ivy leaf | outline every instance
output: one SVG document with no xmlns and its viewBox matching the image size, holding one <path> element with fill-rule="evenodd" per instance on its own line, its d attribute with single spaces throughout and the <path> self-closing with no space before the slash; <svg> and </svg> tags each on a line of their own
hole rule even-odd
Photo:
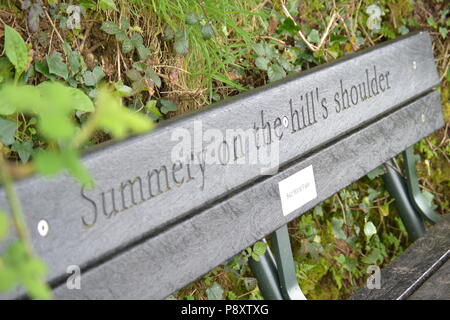
<svg viewBox="0 0 450 320">
<path fill-rule="evenodd" d="M 198 21 L 197 17 L 195 13 L 191 12 L 186 15 L 186 19 L 185 20 L 186 24 L 191 25 L 192 25 L 198 22 Z"/>
<path fill-rule="evenodd" d="M 0 210 L 0 240 L 4 239 L 7 236 L 9 227 L 9 221 L 7 216 L 6 213 Z M 1 266 L 0 268 L 0 274 L 1 272 Z M 1 284 L 0 286 L 1 288 Z"/>
<path fill-rule="evenodd" d="M 123 40 L 127 39 L 127 36 L 125 32 L 121 31 L 116 34 L 115 35 L 116 40 L 121 41 L 125 41 Z"/>
<path fill-rule="evenodd" d="M 100 29 L 106 33 L 111 35 L 115 35 L 121 32 L 122 32 L 118 25 L 112 22 L 108 21 L 103 21 Z"/>
<path fill-rule="evenodd" d="M 344 223 L 345 222 L 341 219 L 336 218 L 332 218 L 332 222 L 331 220 L 332 226 L 332 231 L 336 239 L 339 239 L 344 240 L 347 238 L 342 228 Z"/>
<path fill-rule="evenodd" d="M 255 64 L 260 70 L 267 71 L 268 69 L 268 65 L 270 61 L 270 60 L 264 57 L 260 56 L 255 60 Z"/>
<path fill-rule="evenodd" d="M 153 81 L 158 88 L 160 88 L 162 83 L 160 77 L 155 73 L 151 71 L 150 72 L 146 72 L 146 77 Z"/>
<path fill-rule="evenodd" d="M 142 44 L 138 46 L 137 45 L 137 49 L 140 59 L 143 60 L 144 60 L 148 58 L 150 54 L 150 50 L 143 45 Z"/>
<path fill-rule="evenodd" d="M 129 20 L 125 18 L 121 18 L 120 21 L 121 29 L 126 30 L 130 27 L 130 25 Z"/>
<path fill-rule="evenodd" d="M 114 1 L 115 0 L 100 0 L 99 3 L 100 8 L 107 10 L 111 9 L 116 11 L 119 12 Z"/>
<path fill-rule="evenodd" d="M 279 56 L 278 61 L 285 70 L 289 72 L 290 71 L 294 70 L 294 68 L 292 64 L 288 62 L 285 58 L 281 57 L 280 58 Z"/>
<path fill-rule="evenodd" d="M 68 59 L 70 70 L 72 75 L 74 75 L 79 72 L 81 66 L 80 63 L 79 58 L 79 54 L 74 51 L 70 51 L 68 54 Z"/>
<path fill-rule="evenodd" d="M 160 109 L 162 113 L 166 114 L 169 112 L 173 112 L 177 110 L 177 105 L 173 102 L 169 100 L 165 99 L 159 99 L 159 103 L 161 104 L 161 108 Z"/>
<path fill-rule="evenodd" d="M 131 37 L 131 41 L 133 45 L 133 47 L 139 47 L 137 46 L 143 45 L 143 39 L 141 35 L 137 33 L 134 33 Z"/>
<path fill-rule="evenodd" d="M 263 57 L 266 55 L 265 47 L 265 43 L 263 42 L 259 42 L 253 46 L 253 49 L 258 56 Z"/>
<path fill-rule="evenodd" d="M 184 55 L 188 53 L 189 47 L 189 43 L 186 32 L 184 31 L 180 31 L 182 32 L 178 32 L 174 43 L 174 48 L 177 54 L 182 55 Z"/>
<path fill-rule="evenodd" d="M 146 69 L 146 64 L 142 62 L 134 62 L 133 64 L 133 68 L 134 68 L 139 71 L 144 72 Z"/>
<path fill-rule="evenodd" d="M 408 33 L 409 33 L 409 29 L 405 26 L 403 25 L 398 28 L 398 32 L 402 35 L 404 35 Z"/>
<path fill-rule="evenodd" d="M 140 80 L 142 77 L 138 70 L 134 69 L 131 69 L 126 72 L 127 77 L 134 82 Z"/>
<path fill-rule="evenodd" d="M 297 34 L 300 29 L 300 26 L 295 24 L 293 20 L 290 18 L 286 18 L 283 22 L 278 28 L 278 31 L 283 32 L 281 31 L 285 31 L 294 36 L 295 35 Z"/>
<path fill-rule="evenodd" d="M 167 27 L 164 31 L 164 35 L 163 39 L 166 40 L 171 40 L 173 39 L 175 35 L 173 30 L 169 27 Z"/>
<path fill-rule="evenodd" d="M 201 27 L 202 36 L 204 40 L 207 40 L 211 39 L 214 34 L 214 31 L 212 25 L 209 23 L 208 23 Z"/>
<path fill-rule="evenodd" d="M 57 77 L 49 72 L 49 68 L 46 60 L 41 60 L 43 61 L 36 61 L 35 64 L 35 70 L 37 71 L 49 79 L 53 81 L 55 81 Z"/>
<path fill-rule="evenodd" d="M 448 29 L 444 27 L 439 27 L 439 32 L 442 38 L 445 39 L 447 38 L 448 33 Z"/>
<path fill-rule="evenodd" d="M 95 66 L 92 72 L 93 72 L 93 73 L 95 77 L 97 82 L 99 82 L 101 80 L 105 77 L 105 74 L 102 68 L 98 66 Z"/>
<path fill-rule="evenodd" d="M 253 246 L 253 253 L 259 256 L 261 256 L 265 254 L 267 247 L 266 243 L 261 241 L 257 241 Z"/>
<path fill-rule="evenodd" d="M 364 234 L 369 238 L 373 235 L 377 233 L 377 231 L 375 225 L 370 221 L 369 221 L 365 223 L 364 228 Z"/>
<path fill-rule="evenodd" d="M 27 141 L 23 142 L 15 141 L 12 145 L 12 146 L 11 150 L 17 152 L 19 156 L 22 163 L 26 163 L 29 159 L 33 151 L 33 144 L 31 141 Z"/>
<path fill-rule="evenodd" d="M 7 57 L 0 57 L 0 84 L 4 82 L 6 80 L 12 77 L 13 73 L 12 71 L 13 71 L 14 66 L 12 65 Z"/>
<path fill-rule="evenodd" d="M 268 67 L 268 73 L 269 81 L 271 82 L 276 81 L 282 79 L 286 76 L 286 72 L 285 71 L 278 63 L 275 63 Z"/>
<path fill-rule="evenodd" d="M 97 66 L 91 71 L 87 71 L 83 74 L 83 78 L 85 85 L 93 87 L 95 87 L 99 81 L 103 79 L 105 75 L 101 67 Z"/>
<path fill-rule="evenodd" d="M 307 40 L 312 43 L 318 44 L 320 41 L 320 37 L 317 29 L 312 29 L 308 35 Z"/>
<path fill-rule="evenodd" d="M 207 289 L 206 292 L 209 301 L 210 300 L 223 300 L 223 290 L 219 283 L 215 282 L 214 282 L 212 286 L 212 287 Z"/>
<path fill-rule="evenodd" d="M 16 122 L 7 120 L 0 118 L 0 140 L 3 144 L 7 146 L 13 144 L 14 142 L 14 138 L 17 125 Z"/>
<path fill-rule="evenodd" d="M 127 53 L 131 52 L 134 48 L 133 42 L 129 39 L 127 38 L 123 40 L 122 45 L 122 49 L 123 53 Z"/>
<path fill-rule="evenodd" d="M 73 75 L 77 73 L 80 69 L 81 66 L 80 61 L 80 55 L 76 52 L 71 49 L 70 45 L 66 42 L 64 42 L 64 46 L 63 47 L 65 52 L 67 56 L 71 74 Z"/>
<path fill-rule="evenodd" d="M 14 66 L 16 70 L 15 78 L 19 79 L 20 76 L 26 69 L 28 61 L 28 50 L 26 45 L 24 41 L 18 32 L 14 29 L 6 25 L 5 26 L 5 42 L 4 46 L 6 55 L 10 61 Z"/>
<path fill-rule="evenodd" d="M 68 76 L 68 68 L 67 64 L 64 63 L 61 56 L 58 52 L 55 51 L 52 55 L 46 57 L 46 59 L 50 73 L 59 76 L 65 80 L 67 80 Z"/>
<path fill-rule="evenodd" d="M 86 71 L 83 75 L 83 80 L 85 85 L 88 86 L 94 87 L 96 85 L 97 81 L 95 76 L 92 71 Z"/>
<path fill-rule="evenodd" d="M 370 180 L 372 180 L 379 176 L 384 174 L 385 172 L 385 170 L 383 166 L 380 166 L 376 168 L 368 173 L 367 175 Z"/>
<path fill-rule="evenodd" d="M 131 87 L 124 85 L 122 81 L 120 81 L 114 84 L 114 86 L 117 93 L 122 97 L 127 97 L 132 95 L 133 91 Z"/>
<path fill-rule="evenodd" d="M 148 101 L 147 102 L 145 108 L 149 115 L 153 120 L 159 120 L 163 118 L 163 114 L 161 113 L 157 107 L 157 100 L 150 100 Z"/>
<path fill-rule="evenodd" d="M 383 256 L 380 249 L 376 248 L 374 248 L 369 255 L 366 256 L 361 259 L 362 261 L 363 262 L 370 265 L 375 265 L 379 260 L 380 262 L 383 260 Z"/>
</svg>

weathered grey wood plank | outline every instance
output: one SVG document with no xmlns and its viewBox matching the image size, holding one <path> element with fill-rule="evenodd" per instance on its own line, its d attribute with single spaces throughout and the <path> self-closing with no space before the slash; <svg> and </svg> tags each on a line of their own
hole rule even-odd
<svg viewBox="0 0 450 320">
<path fill-rule="evenodd" d="M 279 148 L 279 163 L 283 165 L 318 148 L 355 128 L 371 121 L 376 117 L 425 92 L 439 82 L 431 49 L 431 43 L 428 33 L 418 33 L 345 58 L 336 62 L 301 74 L 228 100 L 208 110 L 186 118 L 171 122 L 149 134 L 109 146 L 85 156 L 83 161 L 93 175 L 97 185 L 95 189 L 83 192 L 79 185 L 69 177 L 64 176 L 51 180 L 32 178 L 18 182 L 16 187 L 21 199 L 35 250 L 48 264 L 50 282 L 64 275 L 68 265 L 88 266 L 106 258 L 146 237 L 157 234 L 169 226 L 188 218 L 223 196 L 261 178 L 261 165 L 209 165 L 195 164 L 191 166 L 185 165 L 180 169 L 171 159 L 171 151 L 178 142 L 171 139 L 177 129 L 184 128 L 193 133 L 197 120 L 202 122 L 204 132 L 209 129 L 218 129 L 222 132 L 228 129 L 246 130 L 255 126 L 262 127 L 262 122 L 270 121 L 272 146 L 282 132 Z M 145 183 L 149 174 L 162 167 L 168 170 L 169 190 L 153 196 Z M 50 230 L 46 237 L 41 237 L 37 231 L 38 222 L 43 219 L 48 222 Z M 8 208 L 4 193 L 0 189 L 0 208 Z M 139 181 L 134 185 L 128 184 L 137 178 L 143 181 L 143 194 L 139 193 Z M 351 104 L 352 97 L 355 104 L 343 110 L 343 102 Z M 287 120 L 287 129 L 281 124 L 285 116 Z M 110 213 L 113 208 L 112 193 L 117 211 Z M 310 124 L 301 129 L 304 121 L 308 122 L 309 117 Z M 357 99 L 358 91 L 366 100 Z M 159 186 L 164 190 L 166 185 L 162 181 Z M 132 195 L 136 198 L 136 205 L 132 204 Z M 153 184 L 157 180 L 153 174 Z M 373 80 L 376 71 L 378 76 Z"/>
<path fill-rule="evenodd" d="M 427 289 L 431 284 L 436 291 L 438 288 L 442 289 L 440 297 L 445 298 L 441 294 L 449 293 L 449 277 L 446 281 L 447 285 L 447 289 L 445 289 L 445 282 L 437 287 L 434 281 L 440 281 L 443 272 L 448 274 L 448 268 L 445 268 L 435 276 L 429 277 L 426 273 L 434 264 L 450 250 L 450 216 L 447 215 L 442 221 L 428 230 L 425 236 L 419 239 L 406 249 L 405 252 L 387 266 L 381 270 L 381 289 L 374 289 L 370 290 L 366 288 L 361 289 L 350 299 L 357 300 L 384 300 L 407 299 L 409 294 L 413 294 L 412 298 L 419 298 L 421 294 L 425 295 Z M 423 291 L 415 296 L 413 293 L 418 289 L 414 284 L 422 285 L 421 276 L 425 276 L 424 280 L 425 282 Z M 430 279 L 431 283 L 427 284 Z M 431 297 L 428 292 L 427 296 Z"/>
<path fill-rule="evenodd" d="M 91 269 L 82 271 L 82 290 L 68 290 L 64 284 L 55 289 L 55 299 L 155 299 L 162 298 L 199 277 L 238 252 L 325 199 L 334 193 L 362 176 L 417 141 L 443 125 L 439 94 L 434 91 L 415 102 L 344 138 L 296 162 L 276 175 L 257 182 L 249 188 L 237 193 L 205 210 L 117 255 L 105 263 Z M 313 166 L 317 188 L 317 197 L 287 217 L 282 214 L 278 188 L 278 182 L 311 165 Z"/>
<path fill-rule="evenodd" d="M 441 267 L 415 292 L 407 299 L 411 300 L 450 300 L 450 260 L 446 260 L 448 261 Z"/>
</svg>

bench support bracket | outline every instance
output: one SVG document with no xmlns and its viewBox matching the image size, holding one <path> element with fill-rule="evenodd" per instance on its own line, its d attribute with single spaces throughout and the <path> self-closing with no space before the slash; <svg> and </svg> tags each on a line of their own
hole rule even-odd
<svg viewBox="0 0 450 320">
<path fill-rule="evenodd" d="M 287 226 L 286 224 L 272 234 L 272 242 L 274 254 L 267 248 L 266 254 L 260 257 L 259 263 L 252 258 L 248 260 L 253 273 L 256 277 L 261 291 L 263 295 L 266 299 L 272 299 L 279 300 L 283 299 L 290 300 L 307 300 L 300 288 L 296 278 L 295 266 Z"/>
<path fill-rule="evenodd" d="M 407 188 L 402 177 L 394 168 L 393 161 L 391 160 L 383 164 L 386 169 L 386 174 L 383 175 L 383 180 L 388 191 L 395 200 L 395 204 L 399 212 L 401 218 L 410 237 L 414 241 L 421 237 L 425 234 L 425 227 L 421 218 L 410 201 L 408 194 Z"/>
<path fill-rule="evenodd" d="M 407 178 L 407 184 L 409 196 L 411 201 L 417 210 L 421 215 L 425 219 L 430 223 L 434 224 L 440 221 L 441 217 L 428 205 L 427 201 L 421 192 L 419 186 L 415 165 L 416 163 L 413 150 L 413 146 L 407 148 L 403 153 L 404 164 Z"/>
</svg>

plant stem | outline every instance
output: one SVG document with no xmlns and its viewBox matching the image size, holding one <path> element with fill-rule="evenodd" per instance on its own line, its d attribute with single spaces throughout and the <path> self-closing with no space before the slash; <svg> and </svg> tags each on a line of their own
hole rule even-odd
<svg viewBox="0 0 450 320">
<path fill-rule="evenodd" d="M 3 156 L 3 146 L 0 142 L 0 179 L 4 186 L 7 198 L 10 208 L 15 227 L 18 233 L 19 237 L 25 245 L 28 255 L 32 256 L 32 250 L 27 231 L 24 218 L 23 216 L 21 204 L 14 189 L 13 183 L 11 178 L 7 169 L 6 162 Z"/>
<path fill-rule="evenodd" d="M 97 128 L 98 120 L 97 122 L 98 115 L 98 111 L 96 111 L 87 121 L 86 123 L 75 137 L 72 142 L 72 146 L 78 149 L 79 148 L 86 142 L 88 141 L 90 137 L 94 134 Z"/>
</svg>

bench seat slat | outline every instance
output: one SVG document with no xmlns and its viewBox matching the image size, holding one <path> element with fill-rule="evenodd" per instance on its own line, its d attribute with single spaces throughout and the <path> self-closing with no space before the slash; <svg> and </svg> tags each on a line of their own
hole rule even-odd
<svg viewBox="0 0 450 320">
<path fill-rule="evenodd" d="M 355 132 L 341 140 L 322 149 L 271 177 L 264 180 L 218 204 L 120 254 L 107 262 L 91 269 L 82 274 L 82 290 L 68 290 L 64 284 L 55 289 L 55 297 L 59 299 L 100 299 L 104 298 L 141 299 L 160 299 L 189 283 L 235 254 L 325 199 L 342 188 L 365 175 L 371 170 L 397 154 L 410 145 L 441 127 L 443 123 L 439 94 L 433 92 L 379 120 Z M 318 197 L 290 215 L 282 216 L 277 182 L 313 164 L 317 188 Z"/>
<path fill-rule="evenodd" d="M 443 220 L 428 230 L 425 236 L 419 239 L 409 247 L 396 259 L 387 266 L 381 270 L 381 288 L 370 290 L 366 288 L 362 288 L 350 298 L 354 300 L 384 300 L 407 299 L 450 299 L 449 266 L 450 260 L 444 261 L 450 249 L 450 217 L 448 214 Z M 438 265 L 438 269 L 434 268 L 434 264 Z M 439 267 L 439 263 L 444 265 Z"/>
</svg>

